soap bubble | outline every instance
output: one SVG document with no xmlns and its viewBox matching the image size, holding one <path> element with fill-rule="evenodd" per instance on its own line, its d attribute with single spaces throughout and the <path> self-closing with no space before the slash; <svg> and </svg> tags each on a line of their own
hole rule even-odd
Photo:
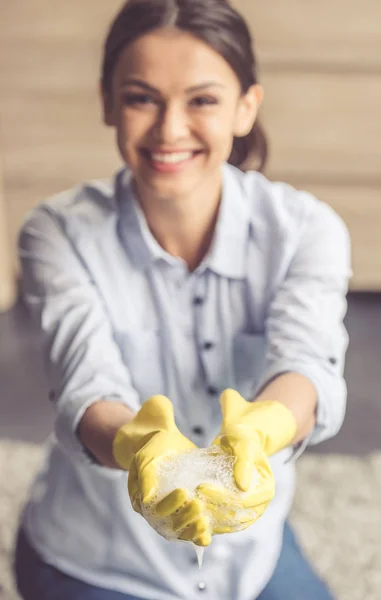
<svg viewBox="0 0 381 600">
<path fill-rule="evenodd" d="M 200 497 L 197 487 L 201 484 L 209 484 L 229 493 L 230 499 L 226 507 L 220 506 L 218 511 L 220 518 L 218 523 L 210 510 L 206 510 L 205 516 L 209 516 L 211 532 L 217 527 L 227 527 L 233 531 L 239 531 L 245 528 L 245 522 L 254 520 L 256 516 L 254 509 L 244 509 L 240 503 L 246 493 L 239 490 L 234 482 L 233 469 L 236 459 L 215 445 L 208 448 L 196 448 L 181 454 L 174 454 L 166 456 L 157 466 L 158 487 L 156 495 L 148 505 L 141 504 L 141 511 L 145 519 L 161 536 L 170 541 L 175 540 L 181 535 L 181 531 L 173 532 L 171 517 L 164 518 L 158 517 L 155 513 L 155 507 L 157 503 L 174 490 L 180 488 L 187 491 L 190 499 Z M 251 489 L 257 485 L 257 475 L 255 471 Z M 232 495 L 237 497 L 237 506 L 232 505 L 231 499 Z M 225 515 L 221 521 L 221 514 Z"/>
</svg>

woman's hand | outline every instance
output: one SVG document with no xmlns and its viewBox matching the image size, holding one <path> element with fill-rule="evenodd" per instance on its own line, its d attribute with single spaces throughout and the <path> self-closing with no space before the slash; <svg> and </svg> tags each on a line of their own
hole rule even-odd
<svg viewBox="0 0 381 600">
<path fill-rule="evenodd" d="M 214 533 L 225 533 L 245 528 L 256 521 L 265 511 L 275 494 L 275 482 L 268 456 L 275 453 L 290 443 L 294 437 L 296 429 L 296 423 L 291 411 L 280 403 L 268 401 L 248 402 L 235 390 L 225 390 L 220 398 L 223 421 L 221 434 L 212 442 L 237 459 L 232 470 L 238 493 L 229 493 L 211 485 L 200 485 L 198 490 L 209 506 L 217 510 L 225 509 L 238 515 L 237 529 L 222 527 Z"/>
<path fill-rule="evenodd" d="M 173 406 L 169 399 L 164 396 L 154 396 L 144 404 L 139 412 L 133 420 L 119 430 L 114 440 L 113 449 L 113 454 L 116 461 L 122 468 L 129 470 L 128 489 L 133 509 L 143 515 L 146 511 L 160 518 L 166 518 L 174 536 L 180 539 L 191 541 L 198 545 L 207 546 L 211 540 L 209 520 L 205 513 L 205 503 L 200 499 L 196 498 L 190 499 L 187 491 L 183 489 L 176 489 L 164 498 L 157 502 L 158 484 L 157 467 L 159 463 L 169 457 L 186 452 L 197 447 L 180 432 L 175 424 Z"/>
</svg>

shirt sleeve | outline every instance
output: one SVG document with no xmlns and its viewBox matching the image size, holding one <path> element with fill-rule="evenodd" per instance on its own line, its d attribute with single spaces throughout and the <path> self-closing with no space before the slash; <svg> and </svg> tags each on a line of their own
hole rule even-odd
<svg viewBox="0 0 381 600">
<path fill-rule="evenodd" d="M 348 337 L 343 322 L 347 307 L 346 296 L 351 275 L 350 241 L 347 229 L 337 214 L 327 205 L 314 200 L 311 209 L 300 227 L 299 242 L 283 281 L 274 294 L 268 310 L 266 325 L 268 345 L 265 372 L 260 385 L 261 390 L 275 377 L 285 372 L 298 372 L 311 380 L 317 390 L 318 400 L 315 428 L 309 437 L 295 448 L 293 458 L 299 456 L 308 444 L 316 444 L 335 435 L 341 427 L 345 414 L 347 390 L 343 375 L 345 355 L 348 343 Z"/>
<path fill-rule="evenodd" d="M 19 254 L 21 265 L 21 281 L 23 298 L 42 337 L 47 374 L 56 411 L 55 432 L 58 441 L 66 451 L 83 461 L 91 462 L 89 454 L 81 443 L 76 433 L 80 421 L 87 408 L 98 400 L 118 400 L 135 412 L 140 408 L 138 395 L 132 384 L 128 369 L 123 362 L 119 349 L 113 338 L 110 322 L 99 295 L 89 273 L 71 243 L 54 211 L 47 206 L 41 206 L 32 212 L 22 228 L 19 238 Z"/>
</svg>

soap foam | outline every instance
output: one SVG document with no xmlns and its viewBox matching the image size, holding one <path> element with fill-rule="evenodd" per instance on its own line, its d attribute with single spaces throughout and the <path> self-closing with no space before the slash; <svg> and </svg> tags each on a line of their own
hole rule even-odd
<svg viewBox="0 0 381 600">
<path fill-rule="evenodd" d="M 256 515 L 254 509 L 242 509 L 239 502 L 245 494 L 238 489 L 233 478 L 233 468 L 236 459 L 216 446 L 212 446 L 208 448 L 193 449 L 185 453 L 169 455 L 157 465 L 158 487 L 157 493 L 148 506 L 141 505 L 142 513 L 147 522 L 162 536 L 169 541 L 177 540 L 182 531 L 172 532 L 172 522 L 171 517 L 165 518 L 160 518 L 155 515 L 155 507 L 158 502 L 174 490 L 179 488 L 187 490 L 190 499 L 200 497 L 195 489 L 201 484 L 210 484 L 237 496 L 237 504 L 236 508 L 229 503 L 226 509 L 226 518 L 216 523 L 213 515 L 208 510 L 206 514 L 210 520 L 211 532 L 216 525 L 230 528 L 233 531 L 239 531 L 246 526 L 241 521 L 254 519 Z M 251 490 L 257 483 L 257 474 L 254 474 Z M 219 507 L 219 513 L 223 512 L 223 507 Z M 199 557 L 199 565 L 203 559 Z"/>
</svg>

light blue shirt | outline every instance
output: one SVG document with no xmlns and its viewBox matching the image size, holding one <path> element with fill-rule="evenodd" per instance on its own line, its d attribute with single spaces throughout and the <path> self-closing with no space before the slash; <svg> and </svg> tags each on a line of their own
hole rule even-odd
<svg viewBox="0 0 381 600">
<path fill-rule="evenodd" d="M 88 182 L 43 203 L 28 216 L 20 236 L 24 296 L 42 332 L 47 368 L 56 414 L 55 436 L 48 441 L 45 463 L 34 484 L 24 515 L 24 526 L 32 544 L 45 560 L 64 572 L 90 583 L 152 600 L 196 600 L 201 596 L 210 600 L 253 600 L 269 581 L 280 552 L 283 525 L 289 511 L 294 491 L 294 458 L 309 443 L 317 443 L 337 433 L 344 418 L 347 389 L 342 376 L 347 337 L 343 324 L 350 267 L 350 245 L 347 230 L 331 207 L 282 183 L 272 183 L 256 172 L 244 174 L 231 166 L 223 165 L 223 195 L 215 235 L 209 252 L 198 268 L 190 274 L 184 261 L 165 252 L 152 237 L 132 190 L 129 172 L 121 170 L 113 180 Z M 153 394 L 165 394 L 173 401 L 178 428 L 200 446 L 207 446 L 218 432 L 221 421 L 218 397 L 223 388 L 235 388 L 249 400 L 276 375 L 289 371 L 301 373 L 312 381 L 318 392 L 317 424 L 310 438 L 297 449 L 287 448 L 270 459 L 276 479 L 276 496 L 263 516 L 251 528 L 239 533 L 215 537 L 206 553 L 203 571 L 198 570 L 193 549 L 188 544 L 163 540 L 131 507 L 126 487 L 127 473 L 108 469 L 91 461 L 75 431 L 86 408 L 99 399 L 119 400 L 135 411 Z"/>
</svg>

